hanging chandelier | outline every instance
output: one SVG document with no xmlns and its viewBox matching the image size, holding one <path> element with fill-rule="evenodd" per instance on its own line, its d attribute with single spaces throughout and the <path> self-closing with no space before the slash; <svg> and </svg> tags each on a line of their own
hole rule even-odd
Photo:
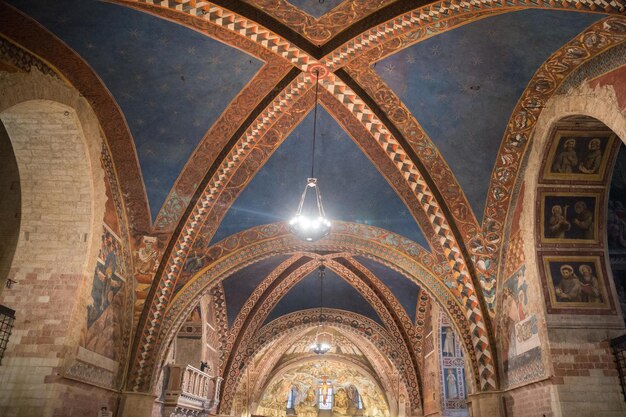
<svg viewBox="0 0 626 417">
<path fill-rule="evenodd" d="M 332 344 L 332 334 L 324 330 L 322 325 L 323 315 L 323 279 L 325 275 L 325 267 L 323 263 L 320 263 L 319 269 L 320 285 L 320 305 L 319 318 L 318 320 L 319 326 L 316 334 L 315 341 L 311 346 L 311 351 L 316 354 L 321 355 L 325 354 L 330 351 Z"/>
<path fill-rule="evenodd" d="M 308 179 L 301 197 L 296 214 L 289 222 L 290 231 L 300 239 L 310 242 L 316 241 L 328 235 L 331 228 L 331 222 L 327 219 L 323 208 L 321 194 L 317 179 L 314 174 L 315 160 L 315 154 L 316 132 L 318 100 L 319 74 L 319 70 L 316 69 L 315 73 L 316 77 L 315 98 L 313 129 L 311 170 L 311 174 Z M 303 212 L 307 195 L 307 193 L 310 189 L 314 189 L 315 197 L 314 203 L 316 210 L 309 210 L 308 214 Z"/>
</svg>

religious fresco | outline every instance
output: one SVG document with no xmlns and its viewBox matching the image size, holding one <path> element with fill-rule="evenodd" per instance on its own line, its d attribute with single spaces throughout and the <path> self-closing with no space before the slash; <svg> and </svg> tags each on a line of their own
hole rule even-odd
<svg viewBox="0 0 626 417">
<path fill-rule="evenodd" d="M 104 224 L 100 248 L 94 274 L 90 301 L 87 307 L 87 329 L 84 342 L 84 347 L 92 351 L 114 360 L 119 360 L 122 355 L 118 341 L 123 338 L 122 317 L 126 301 L 126 294 L 124 288 L 127 284 L 126 260 L 124 250 L 119 237 Z"/>
<path fill-rule="evenodd" d="M 341 417 L 353 415 L 357 412 L 359 396 L 363 407 L 359 414 L 365 417 L 389 417 L 389 407 L 384 394 L 378 384 L 367 375 L 355 367 L 339 361 L 323 360 L 307 361 L 274 377 L 266 387 L 262 395 L 256 414 L 272 417 L 282 417 L 286 415 L 288 400 L 292 391 L 298 392 L 291 405 L 299 417 L 317 417 L 318 409 L 330 409 L 334 417 Z"/>
<path fill-rule="evenodd" d="M 602 75 L 601 76 L 589 81 L 589 86 L 593 88 L 604 88 L 609 87 L 613 89 L 619 106 L 624 110 L 626 110 L 626 65 L 623 65 L 618 68 Z"/>
<path fill-rule="evenodd" d="M 541 242 L 554 244 L 563 243 L 580 243 L 599 244 L 599 229 L 602 225 L 598 222 L 599 204 L 599 194 L 587 193 L 574 193 L 541 191 Z"/>
<path fill-rule="evenodd" d="M 440 314 L 440 340 L 438 344 L 441 370 L 441 382 L 442 386 L 441 395 L 443 411 L 443 416 L 467 416 L 468 412 L 465 400 L 467 395 L 465 381 L 465 363 L 461 344 L 456 335 L 449 320 L 445 314 Z"/>
<path fill-rule="evenodd" d="M 526 265 L 521 265 L 503 284 L 502 312 L 498 326 L 500 335 L 498 341 L 502 364 L 504 384 L 508 387 L 516 386 L 522 383 L 526 383 L 543 377 L 545 372 L 542 360 L 542 353 L 537 318 L 534 313 L 535 307 L 530 304 L 530 300 L 534 298 L 535 292 L 526 278 Z"/>
<path fill-rule="evenodd" d="M 562 256 L 556 254 L 543 256 L 541 265 L 545 279 L 543 284 L 549 313 L 578 313 L 587 314 L 594 313 L 607 314 L 614 313 L 613 300 L 609 295 L 604 262 L 601 256 Z"/>
<path fill-rule="evenodd" d="M 548 155 L 548 163 L 544 165 L 543 178 L 547 180 L 601 181 L 604 177 L 610 152 L 615 136 L 611 131 L 603 130 L 593 131 L 585 130 L 581 131 L 559 130 L 554 136 Z"/>
<path fill-rule="evenodd" d="M 155 274 L 158 268 L 160 259 L 162 255 L 164 245 L 157 236 L 144 235 L 139 237 L 135 244 L 133 252 L 133 262 L 135 282 L 135 294 L 136 298 L 134 312 L 135 319 L 139 318 L 143 306 L 143 302 L 147 296 Z"/>
</svg>

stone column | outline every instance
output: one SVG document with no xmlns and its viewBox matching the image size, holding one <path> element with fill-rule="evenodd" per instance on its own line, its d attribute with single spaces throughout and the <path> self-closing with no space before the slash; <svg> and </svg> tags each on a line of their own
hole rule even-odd
<svg viewBox="0 0 626 417">
<path fill-rule="evenodd" d="M 480 392 L 478 393 L 469 395 L 467 400 L 470 417 L 505 417 L 502 409 L 501 392 Z"/>
<path fill-rule="evenodd" d="M 155 405 L 156 396 L 147 393 L 126 392 L 122 393 L 119 417 L 151 417 L 153 409 Z"/>
</svg>

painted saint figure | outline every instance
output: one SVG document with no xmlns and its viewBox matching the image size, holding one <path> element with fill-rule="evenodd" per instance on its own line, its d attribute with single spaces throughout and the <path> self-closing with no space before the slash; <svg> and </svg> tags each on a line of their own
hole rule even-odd
<svg viewBox="0 0 626 417">
<path fill-rule="evenodd" d="M 447 327 L 446 327 L 444 331 L 444 342 L 442 352 L 443 356 L 451 356 L 449 357 L 455 356 L 454 335 L 454 334 L 451 328 Z"/>
<path fill-rule="evenodd" d="M 135 258 L 136 272 L 146 275 L 149 275 L 156 271 L 157 266 L 158 252 L 154 247 L 157 240 L 157 237 L 144 236 L 141 247 L 135 252 Z"/>
<path fill-rule="evenodd" d="M 577 201 L 574 206 L 575 216 L 573 221 L 581 233 L 583 238 L 593 240 L 594 238 L 594 220 L 592 211 L 588 209 L 586 203 L 583 201 Z"/>
<path fill-rule="evenodd" d="M 592 268 L 588 265 L 584 264 L 579 267 L 581 287 L 581 293 L 580 297 L 582 302 L 598 303 L 602 303 L 603 301 L 600 291 L 597 277 L 593 273 Z"/>
<path fill-rule="evenodd" d="M 446 380 L 446 388 L 447 399 L 454 399 L 459 397 L 458 393 L 456 381 L 456 378 L 454 374 L 452 369 L 448 369 L 447 371 Z"/>
<path fill-rule="evenodd" d="M 347 408 L 348 406 L 348 400 L 347 395 L 344 389 L 340 388 L 341 389 L 338 389 L 335 395 L 334 402 L 334 406 L 337 408 Z"/>
<path fill-rule="evenodd" d="M 602 153 L 600 149 L 600 138 L 593 138 L 590 142 L 588 146 L 588 151 L 583 160 L 579 165 L 579 169 L 582 173 L 591 174 L 597 173 L 600 167 L 602 158 Z"/>
<path fill-rule="evenodd" d="M 567 209 L 569 206 L 565 205 L 563 208 L 559 205 L 553 205 L 551 210 L 552 214 L 550 218 L 549 225 L 549 237 L 561 239 L 565 238 L 565 233 L 571 229 L 571 224 L 566 218 Z"/>
<path fill-rule="evenodd" d="M 573 267 L 567 264 L 561 266 L 560 270 L 561 274 L 561 279 L 555 288 L 556 297 L 558 301 L 565 302 L 580 302 L 581 283 L 574 273 Z"/>
<path fill-rule="evenodd" d="M 552 167 L 553 172 L 560 173 L 572 173 L 574 169 L 578 164 L 578 159 L 575 148 L 575 139 L 570 138 L 565 141 L 563 149 L 558 154 L 556 157 Z"/>
</svg>

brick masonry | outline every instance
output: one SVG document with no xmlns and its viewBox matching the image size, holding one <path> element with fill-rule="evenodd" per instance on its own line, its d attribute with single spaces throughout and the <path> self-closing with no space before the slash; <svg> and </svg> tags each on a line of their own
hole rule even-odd
<svg viewBox="0 0 626 417">
<path fill-rule="evenodd" d="M 82 416 L 90 406 L 89 414 L 100 408 L 93 398 L 108 406 L 114 406 L 113 396 L 108 391 L 60 378 L 77 349 L 90 288 L 89 271 L 93 271 L 97 245 L 100 233 L 104 207 L 103 176 L 100 166 L 89 161 L 99 161 L 100 137 L 95 116 L 84 118 L 89 108 L 77 92 L 58 80 L 34 72 L 30 74 L 0 74 L 0 116 L 11 140 L 19 169 L 22 198 L 21 222 L 18 241 L 9 277 L 18 282 L 10 289 L 2 289 L 0 303 L 16 310 L 16 321 L 0 374 L 0 416 Z M 54 101 L 32 100 L 44 97 Z"/>
</svg>

